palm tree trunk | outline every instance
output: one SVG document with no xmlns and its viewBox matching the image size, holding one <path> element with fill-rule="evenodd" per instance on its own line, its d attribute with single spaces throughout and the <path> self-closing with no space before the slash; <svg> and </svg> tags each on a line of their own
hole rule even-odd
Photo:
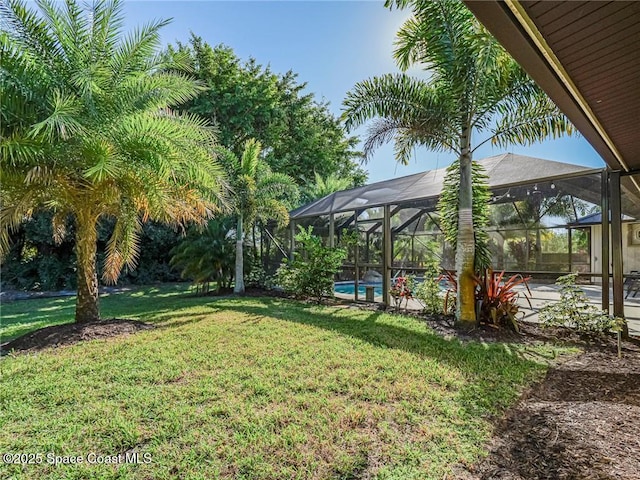
<svg viewBox="0 0 640 480">
<path fill-rule="evenodd" d="M 456 252 L 456 268 L 458 280 L 456 315 L 456 322 L 465 329 L 473 329 L 476 321 L 475 304 L 474 262 L 475 254 L 475 247 L 472 208 L 472 162 L 470 150 L 470 133 L 469 129 L 464 129 L 461 136 L 460 177 L 458 230 Z"/>
<path fill-rule="evenodd" d="M 77 291 L 75 323 L 84 323 L 99 320 L 99 304 L 98 285 L 96 263 L 97 239 L 97 232 L 94 224 L 90 221 L 85 220 L 81 218 L 77 218 L 76 244 L 77 268 Z"/>
<path fill-rule="evenodd" d="M 236 237 L 236 251 L 235 274 L 235 280 L 234 293 L 241 294 L 245 292 L 243 273 L 243 218 L 240 213 L 237 220 Z"/>
</svg>

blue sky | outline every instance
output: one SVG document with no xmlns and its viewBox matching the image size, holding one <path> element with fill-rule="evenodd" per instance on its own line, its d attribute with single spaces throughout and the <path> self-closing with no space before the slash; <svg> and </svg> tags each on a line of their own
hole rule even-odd
<svg viewBox="0 0 640 480">
<path fill-rule="evenodd" d="M 133 28 L 154 19 L 173 19 L 172 23 L 162 30 L 162 40 L 165 44 L 188 41 L 191 31 L 212 45 L 223 43 L 233 48 L 239 58 L 246 59 L 251 56 L 264 65 L 269 64 L 274 72 L 282 73 L 291 70 L 299 74 L 298 81 L 307 83 L 307 91 L 315 94 L 317 99 L 329 100 L 331 110 L 338 116 L 341 112 L 341 105 L 345 95 L 357 82 L 376 75 L 398 71 L 392 57 L 395 34 L 410 12 L 385 9 L 382 1 L 175 1 L 129 1 L 125 4 L 126 28 Z M 369 173 L 369 182 L 405 175 L 448 165 L 454 158 L 451 154 L 435 153 L 419 148 L 408 166 L 396 165 L 391 145 L 379 149 L 365 167 Z M 537 157 L 595 167 L 605 166 L 599 156 L 583 138 L 565 138 L 528 147 L 510 147 L 508 151 Z M 475 152 L 476 159 L 504 152 L 486 145 Z M 416 69 L 408 73 L 425 78 L 427 73 Z M 363 137 L 364 129 L 358 132 Z"/>
</svg>

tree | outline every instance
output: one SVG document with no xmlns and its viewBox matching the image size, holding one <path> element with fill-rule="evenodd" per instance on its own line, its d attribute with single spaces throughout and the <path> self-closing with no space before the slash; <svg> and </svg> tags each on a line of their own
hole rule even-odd
<svg viewBox="0 0 640 480">
<path fill-rule="evenodd" d="M 201 285 L 203 292 L 207 291 L 209 282 L 216 281 L 218 293 L 225 288 L 230 288 L 233 275 L 234 264 L 233 260 L 235 247 L 232 237 L 229 233 L 233 223 L 231 218 L 211 219 L 204 229 L 196 228 L 190 228 L 185 238 L 175 247 L 171 251 L 172 256 L 171 265 L 181 268 L 181 277 L 192 279 L 196 285 Z"/>
<path fill-rule="evenodd" d="M 325 177 L 323 177 L 317 173 L 315 173 L 315 183 L 303 188 L 303 194 L 304 202 L 310 202 L 328 195 L 335 192 L 347 189 L 353 186 L 351 179 L 341 177 L 336 174 L 331 174 Z"/>
<path fill-rule="evenodd" d="M 242 62 L 230 47 L 223 45 L 211 46 L 193 34 L 189 44 L 180 44 L 169 48 L 170 55 L 177 57 L 183 66 L 182 71 L 195 75 L 206 87 L 197 97 L 185 103 L 181 108 L 185 111 L 198 114 L 218 126 L 220 143 L 240 157 L 247 139 L 254 138 L 262 144 L 264 158 L 274 171 L 292 176 L 300 186 L 312 183 L 314 171 L 323 176 L 334 174 L 351 179 L 355 185 L 362 185 L 366 179 L 366 173 L 357 165 L 362 155 L 354 149 L 359 139 L 346 136 L 339 119 L 330 112 L 327 104 L 316 101 L 313 94 L 305 93 L 306 83 L 298 83 L 297 74 L 290 71 L 280 75 L 261 65 L 253 57 Z"/>
<path fill-rule="evenodd" d="M 76 0 L 68 0 L 62 6 L 50 0 L 38 1 L 39 12 L 31 10 L 20 0 L 0 0 L 0 11 L 5 27 L 0 33 L 0 77 L 3 86 L 0 90 L 0 159 L 2 163 L 1 250 L 7 252 L 9 231 L 15 229 L 38 208 L 52 211 L 53 237 L 62 239 L 67 218 L 73 218 L 78 282 L 75 322 L 99 320 L 97 269 L 96 265 L 97 223 L 104 218 L 115 218 L 114 230 L 107 244 L 103 281 L 115 282 L 123 266 L 134 267 L 139 253 L 138 242 L 142 223 L 149 218 L 181 227 L 189 222 L 203 223 L 220 208 L 224 172 L 213 159 L 214 133 L 204 122 L 192 115 L 175 113 L 169 108 L 193 98 L 201 91 L 197 84 L 185 75 L 167 71 L 173 66 L 156 53 L 160 43 L 159 31 L 168 21 L 154 21 L 124 37 L 121 27 L 124 21 L 121 1 L 115 0 L 80 6 Z"/>
<path fill-rule="evenodd" d="M 293 179 L 287 175 L 273 172 L 261 155 L 261 144 L 254 139 L 248 139 L 245 144 L 242 155 L 239 159 L 232 151 L 225 149 L 219 149 L 220 155 L 229 172 L 233 191 L 233 204 L 237 219 L 236 234 L 236 252 L 234 293 L 242 294 L 245 290 L 244 279 L 244 254 L 243 250 L 244 236 L 244 231 L 249 228 L 258 220 L 264 222 L 268 220 L 275 220 L 278 226 L 286 226 L 289 221 L 288 211 L 296 203 L 298 196 L 298 189 Z"/>
<path fill-rule="evenodd" d="M 456 154 L 459 162 L 459 183 L 457 225 L 456 266 L 459 282 L 456 317 L 460 323 L 469 327 L 475 322 L 474 287 L 474 232 L 472 208 L 472 153 L 487 141 L 497 146 L 512 144 L 527 144 L 571 132 L 571 126 L 557 108 L 474 17 L 461 2 L 453 0 L 386 0 L 386 7 L 413 7 L 413 16 L 399 29 L 395 58 L 400 68 L 404 70 L 417 63 L 429 71 L 430 78 L 424 81 L 402 74 L 377 77 L 358 83 L 344 100 L 346 124 L 348 131 L 372 119 L 376 119 L 369 129 L 364 149 L 366 155 L 381 144 L 394 140 L 397 160 L 406 164 L 414 147 L 420 145 L 435 151 L 448 151 Z M 485 139 L 474 147 L 472 139 L 475 134 L 485 134 Z"/>
</svg>

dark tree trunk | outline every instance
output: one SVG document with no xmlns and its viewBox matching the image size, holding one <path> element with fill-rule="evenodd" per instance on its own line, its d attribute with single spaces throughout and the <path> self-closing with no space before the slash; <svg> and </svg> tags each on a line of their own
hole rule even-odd
<svg viewBox="0 0 640 480">
<path fill-rule="evenodd" d="M 96 264 L 97 234 L 95 227 L 92 223 L 78 219 L 76 235 L 77 275 L 77 295 L 75 319 L 76 323 L 84 323 L 99 320 L 99 305 L 98 284 Z"/>
</svg>

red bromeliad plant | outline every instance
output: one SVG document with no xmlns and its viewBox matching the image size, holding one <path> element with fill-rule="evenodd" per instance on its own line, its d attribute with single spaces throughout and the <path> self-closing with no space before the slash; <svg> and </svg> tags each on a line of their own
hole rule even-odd
<svg viewBox="0 0 640 480">
<path fill-rule="evenodd" d="M 527 282 L 531 277 L 524 277 L 520 274 L 516 274 L 503 281 L 505 272 L 496 273 L 491 269 L 487 269 L 483 275 L 474 277 L 477 286 L 476 290 L 477 316 L 479 321 L 495 326 L 508 326 L 518 331 L 516 315 L 519 311 L 517 301 L 522 294 L 531 307 L 530 301 L 531 293 Z M 522 284 L 526 290 L 522 291 L 515 289 Z"/>
<path fill-rule="evenodd" d="M 515 274 L 503 281 L 505 272 L 496 273 L 491 269 L 487 269 L 482 275 L 474 277 L 476 287 L 475 291 L 476 305 L 476 316 L 478 323 L 483 323 L 498 327 L 507 326 L 518 332 L 516 314 L 520 311 L 517 301 L 522 294 L 530 306 L 531 292 L 527 283 L 530 277 L 524 277 L 520 274 Z M 447 282 L 448 287 L 445 297 L 444 308 L 447 313 L 456 307 L 450 303 L 455 302 L 458 282 L 455 272 L 448 271 L 439 278 Z M 523 285 L 525 290 L 517 290 L 516 286 Z"/>
</svg>

